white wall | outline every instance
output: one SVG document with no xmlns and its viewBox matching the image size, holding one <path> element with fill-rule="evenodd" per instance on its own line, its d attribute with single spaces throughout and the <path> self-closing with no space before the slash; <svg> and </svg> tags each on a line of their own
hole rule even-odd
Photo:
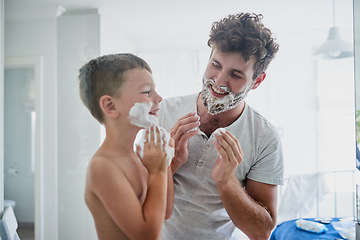
<svg viewBox="0 0 360 240">
<path fill-rule="evenodd" d="M 100 144 L 100 129 L 99 124 L 90 114 L 81 101 L 79 95 L 78 78 L 78 70 L 84 63 L 100 54 L 100 15 L 94 10 L 79 12 L 67 12 L 58 18 L 57 28 L 58 30 L 58 43 L 57 47 L 58 53 L 57 114 L 58 148 L 58 177 L 59 239 L 96 239 L 96 234 L 91 215 L 85 204 L 84 197 L 84 186 L 86 175 L 87 164 Z"/>
<path fill-rule="evenodd" d="M 357 110 L 360 110 L 360 23 L 359 25 L 360 19 L 360 1 L 358 0 L 354 0 L 354 23 L 356 23 L 354 27 L 354 39 L 355 43 L 354 47 L 355 55 L 355 67 L 356 87 L 356 96 L 357 96 L 356 100 L 356 104 Z"/>
<path fill-rule="evenodd" d="M 16 205 L 14 210 L 18 222 L 23 223 L 34 223 L 35 216 L 34 207 L 34 187 L 35 183 L 34 174 L 31 169 L 32 153 L 31 143 L 32 139 L 31 130 L 31 112 L 35 110 L 35 95 L 30 95 L 30 91 L 34 90 L 35 86 L 35 72 L 33 68 L 26 67 L 8 68 L 5 62 L 4 87 L 4 177 L 4 198 L 16 201 Z M 16 186 L 22 186 L 21 190 Z"/>
<path fill-rule="evenodd" d="M 3 101 L 1 101 L 0 108 L 0 184 L 0 214 L 3 210 L 4 191 L 4 187 L 2 183 L 4 182 L 4 167 L 3 169 L 4 163 L 4 157 L 3 159 L 4 153 L 4 143 L 3 136 L 4 136 L 3 132 L 4 120 Z M 3 75 L 4 57 L 4 41 L 3 37 L 4 35 L 4 0 L 0 0 L 0 99 L 3 99 L 4 87 Z"/>
<path fill-rule="evenodd" d="M 41 84 L 41 88 L 38 90 L 42 103 L 40 108 L 41 114 L 39 119 L 42 123 L 41 138 L 41 156 L 43 160 L 41 180 L 41 187 L 43 190 L 43 198 L 41 204 L 46 211 L 42 217 L 42 222 L 35 222 L 42 225 L 43 233 L 37 231 L 36 234 L 40 234 L 46 239 L 52 239 L 54 235 L 57 235 L 57 154 L 56 115 L 56 71 L 57 58 L 56 45 L 57 40 L 56 29 L 56 20 L 57 8 L 45 9 L 46 13 L 38 15 L 38 10 L 33 12 L 37 13 L 31 16 L 32 11 L 30 8 L 25 14 L 14 11 L 14 9 L 8 9 L 5 13 L 5 57 L 32 56 L 43 56 L 44 62 L 42 75 L 44 80 Z M 7 7 L 5 2 L 5 9 Z"/>
<path fill-rule="evenodd" d="M 100 17 L 100 37 L 101 35 L 100 44 L 100 55 L 110 54 L 124 52 L 129 52 L 134 53 L 137 51 L 136 46 L 136 42 L 132 37 L 122 26 L 118 24 L 113 24 L 115 23 L 111 16 L 107 15 L 100 10 L 99 9 Z"/>
<path fill-rule="evenodd" d="M 280 46 L 280 50 L 269 67 L 266 78 L 262 85 L 254 91 L 249 93 L 248 103 L 256 109 L 272 123 L 278 130 L 280 134 L 282 142 L 285 165 L 285 176 L 316 171 L 316 98 L 314 68 L 315 61 L 311 51 L 311 46 L 312 42 L 302 39 L 292 38 L 287 38 L 279 32 L 276 32 Z M 302 34 L 307 34 L 302 29 Z"/>
</svg>

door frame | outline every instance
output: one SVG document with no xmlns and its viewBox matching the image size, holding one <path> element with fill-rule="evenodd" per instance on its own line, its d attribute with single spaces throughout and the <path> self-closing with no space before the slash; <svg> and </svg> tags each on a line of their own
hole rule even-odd
<svg viewBox="0 0 360 240">
<path fill-rule="evenodd" d="M 0 106 L 0 184 L 0 215 L 3 211 L 4 207 L 4 152 L 4 140 L 3 142 L 4 134 L 4 106 L 3 101 L 1 101 Z M 4 99 L 4 78 L 3 80 L 4 74 L 4 0 L 0 0 L 0 99 Z"/>
<path fill-rule="evenodd" d="M 43 60 L 42 56 L 25 56 L 21 57 L 4 57 L 4 69 L 9 68 L 21 68 L 25 67 L 34 69 L 35 87 L 36 90 L 35 99 L 36 125 L 35 130 L 35 153 L 34 194 L 35 200 L 34 212 L 35 220 L 34 218 L 35 230 L 35 239 L 43 239 L 44 233 L 43 223 L 44 215 L 44 188 L 43 184 L 44 182 L 43 149 L 43 133 L 44 133 L 42 125 L 43 115 L 43 103 L 42 99 L 43 93 Z"/>
</svg>

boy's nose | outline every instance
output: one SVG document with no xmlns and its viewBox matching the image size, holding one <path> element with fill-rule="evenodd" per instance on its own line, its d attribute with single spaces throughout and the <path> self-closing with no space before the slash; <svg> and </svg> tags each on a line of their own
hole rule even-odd
<svg viewBox="0 0 360 240">
<path fill-rule="evenodd" d="M 156 92 L 155 91 L 154 102 L 159 103 L 162 101 L 162 97 Z"/>
</svg>

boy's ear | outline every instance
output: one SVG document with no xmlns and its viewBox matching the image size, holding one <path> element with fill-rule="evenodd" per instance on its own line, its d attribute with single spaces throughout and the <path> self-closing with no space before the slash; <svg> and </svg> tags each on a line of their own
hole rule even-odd
<svg viewBox="0 0 360 240">
<path fill-rule="evenodd" d="M 118 110 L 118 106 L 116 106 L 115 102 L 114 102 L 112 97 L 108 95 L 103 95 L 100 99 L 99 103 L 102 110 L 104 114 L 104 115 L 108 116 L 112 118 L 117 118 L 119 115 L 120 114 Z"/>
<path fill-rule="evenodd" d="M 255 82 L 252 88 L 250 89 L 254 90 L 255 89 L 265 80 L 266 74 L 265 72 L 264 72 L 260 74 L 255 81 Z"/>
</svg>

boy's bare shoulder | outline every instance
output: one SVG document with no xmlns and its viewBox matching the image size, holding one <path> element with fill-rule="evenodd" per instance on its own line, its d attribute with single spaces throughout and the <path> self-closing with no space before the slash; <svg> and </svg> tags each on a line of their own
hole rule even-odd
<svg viewBox="0 0 360 240">
<path fill-rule="evenodd" d="M 114 158 L 103 155 L 95 155 L 90 161 L 87 168 L 85 192 L 86 197 L 89 201 L 94 198 L 96 199 L 101 196 L 107 193 L 108 190 L 120 187 L 127 181 L 126 175 L 123 169 L 119 164 Z"/>
<path fill-rule="evenodd" d="M 123 177 L 130 181 L 135 177 L 139 170 L 138 168 L 142 168 L 142 165 L 140 164 L 138 159 L 128 155 L 114 155 L 102 154 L 96 153 L 90 161 L 88 167 L 87 173 L 88 177 L 96 181 L 101 182 L 100 178 L 101 179 L 108 178 L 114 178 L 118 179 Z"/>
<path fill-rule="evenodd" d="M 88 167 L 88 172 L 95 174 L 99 173 L 100 174 L 104 172 L 106 173 L 109 169 L 112 169 L 118 165 L 113 159 L 107 156 L 103 155 L 95 155 L 90 161 Z"/>
<path fill-rule="evenodd" d="M 127 167 L 121 165 L 126 165 L 126 161 L 130 160 L 129 159 L 125 157 L 117 157 L 97 154 L 97 155 L 92 156 L 94 157 L 90 160 L 88 167 L 88 177 L 89 177 L 97 181 L 105 176 L 111 177 L 113 175 L 119 177 L 124 174 L 124 169 Z"/>
</svg>

